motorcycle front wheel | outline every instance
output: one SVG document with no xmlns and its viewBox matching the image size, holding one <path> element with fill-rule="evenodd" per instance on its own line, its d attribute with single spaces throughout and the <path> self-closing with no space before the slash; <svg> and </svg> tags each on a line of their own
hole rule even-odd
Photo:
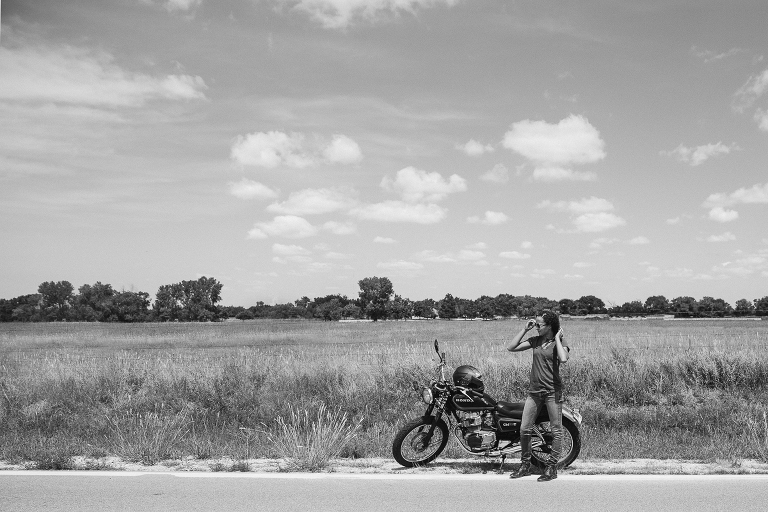
<svg viewBox="0 0 768 512">
<path fill-rule="evenodd" d="M 399 430 L 393 441 L 392 452 L 396 461 L 404 467 L 414 467 L 426 465 L 438 457 L 445 447 L 448 441 L 448 426 L 442 418 L 437 420 L 432 436 L 428 438 L 428 433 L 433 420 L 433 416 L 424 416 L 410 421 Z"/>
<path fill-rule="evenodd" d="M 557 467 L 561 469 L 569 466 L 578 457 L 581 446 L 580 432 L 577 426 L 565 416 L 562 421 L 562 434 L 561 451 L 558 460 Z M 543 435 L 545 442 L 541 443 L 539 438 L 535 433 L 532 437 L 532 455 L 531 460 L 532 464 L 540 468 L 544 468 L 549 463 L 553 438 L 550 427 L 549 422 L 539 422 L 536 426 Z"/>
</svg>

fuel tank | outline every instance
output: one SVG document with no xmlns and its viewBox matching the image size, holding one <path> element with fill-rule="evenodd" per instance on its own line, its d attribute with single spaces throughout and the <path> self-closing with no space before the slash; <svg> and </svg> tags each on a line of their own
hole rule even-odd
<svg viewBox="0 0 768 512">
<path fill-rule="evenodd" d="M 496 409 L 496 401 L 489 395 L 485 393 L 482 394 L 474 392 L 476 393 L 467 393 L 466 395 L 457 393 L 450 399 L 455 409 L 463 411 L 479 411 Z"/>
</svg>

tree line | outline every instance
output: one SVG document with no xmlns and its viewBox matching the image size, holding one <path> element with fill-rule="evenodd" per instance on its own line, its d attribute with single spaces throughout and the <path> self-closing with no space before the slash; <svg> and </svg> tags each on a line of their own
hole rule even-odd
<svg viewBox="0 0 768 512">
<path fill-rule="evenodd" d="M 414 301 L 396 294 L 389 278 L 373 276 L 359 280 L 358 298 L 351 299 L 344 295 L 328 295 L 311 299 L 305 296 L 290 303 L 270 305 L 261 302 L 249 307 L 220 305 L 222 284 L 215 279 L 206 277 L 159 286 L 153 302 L 147 292 L 117 291 L 109 284 L 82 285 L 76 292 L 69 281 L 47 282 L 40 284 L 36 293 L 8 299 L 0 299 L 0 322 L 76 321 L 105 322 L 219 321 L 231 318 L 245 320 L 261 318 L 284 319 L 316 319 L 335 321 L 344 319 L 397 320 L 413 318 L 439 319 L 491 319 L 503 317 L 532 317 L 547 308 L 566 315 L 581 316 L 598 314 L 616 316 L 640 316 L 670 314 L 680 317 L 713 317 L 768 316 L 768 296 L 755 300 L 740 299 L 732 306 L 722 299 L 707 297 L 697 300 L 686 295 L 669 300 L 661 295 L 649 297 L 644 302 L 634 301 L 608 307 L 602 300 L 592 295 L 583 296 L 577 299 L 564 298 L 557 301 L 542 297 L 501 294 L 494 297 L 484 295 L 476 299 L 459 298 L 448 293 L 440 300 L 426 299 Z"/>
</svg>

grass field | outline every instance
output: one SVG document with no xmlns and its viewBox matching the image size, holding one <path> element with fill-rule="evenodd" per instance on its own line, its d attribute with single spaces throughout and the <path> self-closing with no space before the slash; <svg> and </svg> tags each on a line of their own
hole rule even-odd
<svg viewBox="0 0 768 512">
<path fill-rule="evenodd" d="M 450 365 L 472 364 L 483 370 L 488 391 L 498 399 L 524 399 L 531 355 L 506 353 L 504 343 L 523 325 L 520 320 L 484 322 L 436 321 L 353 323 L 295 321 L 259 321 L 200 324 L 0 324 L 0 459 L 37 462 L 38 467 L 65 467 L 71 455 L 103 456 L 114 455 L 150 463 L 169 457 L 230 458 L 280 457 L 300 443 L 307 461 L 324 453 L 305 453 L 313 446 L 334 446 L 346 457 L 389 456 L 390 444 L 398 425 L 423 411 L 409 387 L 412 380 L 428 381 L 435 363 L 431 343 L 438 338 Z M 562 321 L 573 356 L 563 371 L 569 404 L 580 409 L 584 417 L 582 458 L 768 459 L 767 389 L 768 385 L 768 322 L 740 320 L 683 321 Z M 466 456 L 452 445 L 447 456 Z M 314 460 L 305 467 L 322 468 L 322 460 Z"/>
</svg>

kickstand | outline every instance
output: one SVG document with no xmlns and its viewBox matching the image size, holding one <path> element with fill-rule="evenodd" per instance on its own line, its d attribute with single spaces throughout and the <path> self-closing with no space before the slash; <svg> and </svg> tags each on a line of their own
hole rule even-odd
<svg viewBox="0 0 768 512">
<path fill-rule="evenodd" d="M 507 454 L 502 454 L 500 464 L 497 470 L 496 471 L 497 474 L 503 474 L 503 465 L 505 461 L 506 455 Z"/>
</svg>

